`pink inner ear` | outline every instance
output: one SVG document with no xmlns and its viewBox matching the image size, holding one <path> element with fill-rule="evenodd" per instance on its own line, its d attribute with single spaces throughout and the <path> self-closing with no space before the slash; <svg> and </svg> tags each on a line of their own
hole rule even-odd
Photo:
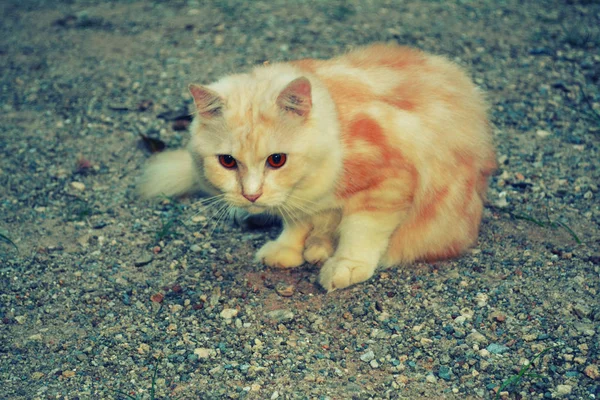
<svg viewBox="0 0 600 400">
<path fill-rule="evenodd" d="M 310 81 L 305 77 L 301 77 L 294 80 L 286 86 L 278 96 L 277 101 L 278 106 L 284 110 L 293 112 L 301 116 L 306 116 L 310 111 L 312 106 L 311 89 Z"/>
<path fill-rule="evenodd" d="M 213 117 L 220 114 L 221 109 L 223 105 L 223 101 L 218 94 L 211 90 L 202 86 L 194 84 L 189 84 L 189 90 L 193 97 L 197 109 L 200 115 L 207 118 Z"/>
</svg>

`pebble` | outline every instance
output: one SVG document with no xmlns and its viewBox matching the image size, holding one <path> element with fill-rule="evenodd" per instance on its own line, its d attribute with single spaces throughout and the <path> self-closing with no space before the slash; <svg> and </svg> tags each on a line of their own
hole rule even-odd
<svg viewBox="0 0 600 400">
<path fill-rule="evenodd" d="M 290 297 L 294 294 L 295 290 L 295 286 L 285 283 L 278 283 L 276 287 L 276 291 L 280 296 L 285 297 Z"/>
<path fill-rule="evenodd" d="M 491 313 L 489 318 L 498 322 L 505 322 L 506 320 L 506 315 L 503 313 L 499 311 L 495 311 Z"/>
<path fill-rule="evenodd" d="M 153 259 L 153 255 L 150 253 L 143 253 L 134 261 L 134 265 L 137 267 L 143 266 L 149 264 Z"/>
<path fill-rule="evenodd" d="M 85 184 L 81 183 L 81 182 L 74 181 L 70 183 L 70 186 L 74 189 L 80 191 L 84 191 L 86 188 Z"/>
<path fill-rule="evenodd" d="M 152 294 L 150 298 L 153 303 L 160 303 L 164 300 L 164 296 L 163 294 L 159 292 L 159 293 Z"/>
<path fill-rule="evenodd" d="M 526 334 L 522 336 L 522 337 L 524 341 L 529 342 L 536 340 L 538 336 L 537 334 Z"/>
<path fill-rule="evenodd" d="M 239 314 L 237 309 L 226 308 L 221 311 L 220 315 L 223 319 L 230 320 Z"/>
<path fill-rule="evenodd" d="M 281 309 L 279 310 L 275 310 L 271 311 L 266 314 L 268 318 L 278 322 L 288 321 L 293 319 L 294 318 L 294 314 L 292 311 L 288 310 Z"/>
<path fill-rule="evenodd" d="M 486 349 L 491 353 L 496 354 L 502 354 L 509 350 L 510 349 L 506 346 L 495 343 L 491 343 L 493 344 L 488 345 Z"/>
<path fill-rule="evenodd" d="M 451 368 L 450 368 L 446 366 L 440 366 L 438 373 L 438 376 L 443 379 L 447 381 L 451 380 L 451 372 L 452 372 Z"/>
<path fill-rule="evenodd" d="M 571 394 L 572 388 L 572 386 L 568 385 L 557 385 L 556 389 L 554 393 L 555 397 L 562 397 Z"/>
<path fill-rule="evenodd" d="M 195 253 L 199 253 L 203 250 L 201 246 L 197 244 L 192 244 L 189 249 L 193 252 Z"/>
<path fill-rule="evenodd" d="M 368 351 L 360 356 L 360 360 L 364 362 L 369 362 L 373 360 L 375 356 L 373 351 L 371 350 Z"/>
<path fill-rule="evenodd" d="M 488 342 L 487 338 L 482 334 L 475 330 L 473 330 L 466 338 L 467 342 L 483 344 Z"/>
<path fill-rule="evenodd" d="M 378 364 L 377 360 L 371 360 L 370 363 L 369 363 L 372 368 L 375 369 L 379 367 L 379 362 Z"/>
<path fill-rule="evenodd" d="M 584 370 L 584 374 L 590 378 L 596 380 L 600 379 L 600 374 L 598 366 L 594 364 L 592 364 L 587 366 Z"/>
<path fill-rule="evenodd" d="M 437 382 L 437 378 L 431 373 L 430 373 L 426 375 L 425 380 L 429 383 L 435 383 Z"/>
<path fill-rule="evenodd" d="M 14 318 L 17 322 L 17 323 L 22 325 L 23 324 L 26 322 L 27 317 L 23 315 L 21 316 L 15 316 Z"/>
<path fill-rule="evenodd" d="M 215 350 L 206 348 L 197 348 L 194 350 L 194 354 L 198 356 L 200 358 L 204 359 L 216 354 Z"/>
<path fill-rule="evenodd" d="M 475 297 L 476 303 L 478 307 L 483 307 L 487 305 L 489 297 L 487 294 L 483 293 L 477 293 Z"/>
<path fill-rule="evenodd" d="M 76 375 L 75 371 L 69 370 L 67 370 L 62 372 L 62 376 L 66 378 L 70 378 Z"/>
<path fill-rule="evenodd" d="M 573 325 L 576 330 L 588 336 L 594 336 L 595 334 L 594 324 L 580 323 L 576 322 Z"/>
<path fill-rule="evenodd" d="M 37 371 L 32 374 L 32 378 L 38 380 L 44 377 L 45 375 L 44 373 Z"/>
<path fill-rule="evenodd" d="M 551 135 L 551 132 L 544 130 L 537 130 L 536 133 L 537 136 L 541 138 L 543 138 L 547 137 Z"/>
</svg>

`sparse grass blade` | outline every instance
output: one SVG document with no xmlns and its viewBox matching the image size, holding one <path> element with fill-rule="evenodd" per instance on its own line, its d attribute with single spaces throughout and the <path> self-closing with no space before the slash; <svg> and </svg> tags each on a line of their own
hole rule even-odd
<svg viewBox="0 0 600 400">
<path fill-rule="evenodd" d="M 550 347 L 543 350 L 536 355 L 534 357 L 530 362 L 522 366 L 518 373 L 507 378 L 499 387 L 494 398 L 496 400 L 500 399 L 500 393 L 505 389 L 511 386 L 515 387 L 521 383 L 524 378 L 537 379 L 542 379 L 544 376 L 535 373 L 530 371 L 534 364 L 549 351 L 560 346 L 553 346 L 555 347 Z"/>
<path fill-rule="evenodd" d="M 0 241 L 3 241 L 13 246 L 17 251 L 18 253 L 19 249 L 18 246 L 9 238 L 7 233 L 4 231 L 0 231 Z"/>
<path fill-rule="evenodd" d="M 566 224 L 558 220 L 552 220 L 546 210 L 546 216 L 547 222 L 543 222 L 529 215 L 526 215 L 511 211 L 509 213 L 512 218 L 523 220 L 534 223 L 539 226 L 544 228 L 549 227 L 554 229 L 561 228 L 565 229 L 571 236 L 577 244 L 582 244 L 582 242 L 578 235 Z"/>
<path fill-rule="evenodd" d="M 518 219 L 525 220 L 533 223 L 541 227 L 545 227 L 546 225 L 542 222 L 532 217 L 525 215 L 517 213 L 511 212 L 510 214 L 513 218 Z"/>
<path fill-rule="evenodd" d="M 563 223 L 559 221 L 554 222 L 559 226 L 563 228 L 568 231 L 573 238 L 577 243 L 577 244 L 581 244 L 582 243 L 578 236 L 576 234 L 570 227 Z"/>
</svg>

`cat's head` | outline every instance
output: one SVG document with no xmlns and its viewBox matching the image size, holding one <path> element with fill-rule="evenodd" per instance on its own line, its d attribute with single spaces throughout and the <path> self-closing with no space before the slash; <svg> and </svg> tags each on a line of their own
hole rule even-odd
<svg viewBox="0 0 600 400">
<path fill-rule="evenodd" d="M 327 97 L 320 94 L 315 95 L 313 86 L 308 78 L 267 68 L 251 74 L 230 76 L 209 86 L 189 85 L 196 106 L 197 116 L 192 127 L 191 149 L 200 157 L 205 178 L 224 195 L 225 201 L 230 205 L 242 208 L 252 213 L 264 212 L 297 214 L 311 206 L 306 205 L 333 186 L 337 171 L 341 167 L 335 113 Z"/>
</svg>

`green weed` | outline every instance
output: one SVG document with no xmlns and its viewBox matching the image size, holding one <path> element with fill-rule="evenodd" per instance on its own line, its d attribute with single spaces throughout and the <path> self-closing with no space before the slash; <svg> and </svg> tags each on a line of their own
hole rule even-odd
<svg viewBox="0 0 600 400">
<path fill-rule="evenodd" d="M 518 373 L 516 375 L 512 375 L 501 384 L 498 389 L 495 396 L 495 400 L 498 400 L 500 397 L 500 393 L 505 389 L 510 387 L 515 388 L 526 378 L 539 379 L 543 378 L 543 376 L 530 371 L 532 368 L 535 362 L 545 355 L 546 353 L 552 349 L 561 346 L 548 347 L 550 348 L 545 349 L 536 355 L 534 357 L 528 364 L 522 366 Z"/>
<path fill-rule="evenodd" d="M 551 220 L 547 212 L 546 215 L 546 222 L 537 219 L 531 216 L 510 211 L 510 214 L 512 218 L 528 221 L 533 223 L 541 227 L 549 227 L 553 229 L 562 228 L 566 230 L 571 236 L 577 244 L 581 244 L 582 242 L 577 234 L 566 224 L 558 220 Z"/>
<path fill-rule="evenodd" d="M 17 251 L 17 252 L 19 251 L 18 247 L 8 236 L 8 232 L 1 230 L 0 231 L 0 242 L 5 242 L 13 246 Z"/>
</svg>

